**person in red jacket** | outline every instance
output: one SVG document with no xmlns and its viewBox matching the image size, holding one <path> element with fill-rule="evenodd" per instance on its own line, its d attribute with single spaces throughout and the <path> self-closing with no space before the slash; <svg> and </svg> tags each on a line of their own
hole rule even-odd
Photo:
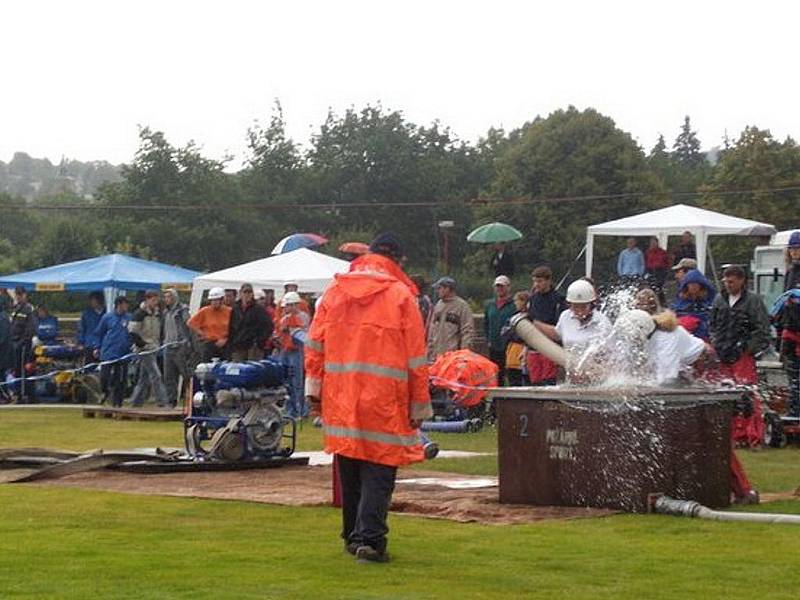
<svg viewBox="0 0 800 600">
<path fill-rule="evenodd" d="M 432 416 L 429 393 L 424 328 L 416 298 L 417 288 L 401 269 L 402 245 L 393 234 L 381 234 L 371 244 L 370 253 L 353 260 L 348 273 L 336 275 L 319 304 L 305 343 L 306 395 L 315 413 L 320 402 L 326 452 L 334 454 L 338 465 L 342 495 L 343 537 L 346 550 L 362 561 L 384 562 L 388 560 L 386 535 L 388 531 L 386 520 L 398 467 L 423 460 L 424 453 L 418 429 L 423 420 Z"/>
<path fill-rule="evenodd" d="M 659 288 L 663 287 L 664 282 L 671 265 L 670 257 L 666 250 L 660 247 L 658 238 L 652 237 L 648 248 L 645 253 L 645 265 L 646 273 L 652 277 Z"/>
</svg>

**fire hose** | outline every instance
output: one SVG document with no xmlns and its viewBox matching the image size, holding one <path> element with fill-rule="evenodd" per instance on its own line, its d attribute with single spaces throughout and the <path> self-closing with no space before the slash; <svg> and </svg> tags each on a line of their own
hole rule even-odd
<svg viewBox="0 0 800 600">
<path fill-rule="evenodd" d="M 0 468 L 27 467 L 35 467 L 34 471 L 2 478 L 4 483 L 20 483 L 59 478 L 80 473 L 102 469 L 125 463 L 140 461 L 149 461 L 172 462 L 178 460 L 175 455 L 158 449 L 154 452 L 134 451 L 117 451 L 105 452 L 101 450 L 82 454 L 54 451 L 44 449 L 29 448 L 25 449 L 9 449 L 0 453 Z"/>
<path fill-rule="evenodd" d="M 800 524 L 800 515 L 765 513 L 753 513 L 717 511 L 704 506 L 695 501 L 674 499 L 667 496 L 659 496 L 653 506 L 655 512 L 662 514 L 720 521 L 749 522 L 791 524 Z"/>
<path fill-rule="evenodd" d="M 524 314 L 518 314 L 511 318 L 509 324 L 516 335 L 517 335 L 530 347 L 534 349 L 555 363 L 561 366 L 565 366 L 566 362 L 566 354 L 563 348 L 555 342 L 549 338 L 540 330 Z"/>
<path fill-rule="evenodd" d="M 477 418 L 455 421 L 429 421 L 423 422 L 420 428 L 422 431 L 429 432 L 455 433 L 478 432 L 482 427 L 483 423 L 481 419 Z"/>
</svg>

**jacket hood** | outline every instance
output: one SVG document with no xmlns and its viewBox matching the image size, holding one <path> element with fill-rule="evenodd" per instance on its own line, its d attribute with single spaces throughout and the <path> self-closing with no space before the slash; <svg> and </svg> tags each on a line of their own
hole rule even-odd
<svg viewBox="0 0 800 600">
<path fill-rule="evenodd" d="M 687 272 L 682 281 L 679 290 L 679 294 L 685 291 L 686 287 L 691 283 L 696 283 L 701 285 L 707 292 L 707 300 L 712 301 L 716 294 L 716 289 L 712 286 L 710 282 L 699 270 L 694 269 Z"/>
<path fill-rule="evenodd" d="M 351 262 L 349 273 L 334 275 L 337 286 L 341 291 L 351 297 L 358 299 L 366 298 L 383 291 L 396 282 L 400 282 L 406 285 L 415 297 L 418 292 L 417 287 L 395 262 L 388 258 L 378 254 L 366 254 Z"/>
</svg>

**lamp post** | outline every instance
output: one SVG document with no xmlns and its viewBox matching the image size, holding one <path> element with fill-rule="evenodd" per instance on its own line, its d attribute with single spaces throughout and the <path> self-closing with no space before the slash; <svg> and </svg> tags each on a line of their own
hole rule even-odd
<svg viewBox="0 0 800 600">
<path fill-rule="evenodd" d="M 444 270 L 445 274 L 449 272 L 449 241 L 448 230 L 454 227 L 455 223 L 451 220 L 438 221 L 438 228 L 442 231 L 443 239 L 443 256 Z"/>
</svg>

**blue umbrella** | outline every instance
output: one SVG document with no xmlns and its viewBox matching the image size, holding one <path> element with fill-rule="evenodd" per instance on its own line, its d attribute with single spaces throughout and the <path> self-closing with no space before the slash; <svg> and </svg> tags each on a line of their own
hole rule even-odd
<svg viewBox="0 0 800 600">
<path fill-rule="evenodd" d="M 323 245 L 328 242 L 327 238 L 317 234 L 311 233 L 296 233 L 286 237 L 279 241 L 273 249 L 271 253 L 273 255 L 281 254 L 303 248 L 311 248 Z"/>
</svg>

